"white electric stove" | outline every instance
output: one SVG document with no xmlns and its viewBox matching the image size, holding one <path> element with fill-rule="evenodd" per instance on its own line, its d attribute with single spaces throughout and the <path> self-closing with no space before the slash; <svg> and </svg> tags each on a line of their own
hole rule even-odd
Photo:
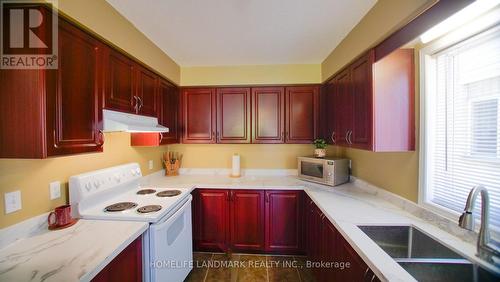
<svg viewBox="0 0 500 282">
<path fill-rule="evenodd" d="M 122 165 L 94 171 L 70 177 L 69 183 L 70 201 L 74 217 L 86 219 L 106 220 L 141 221 L 150 222 L 150 227 L 143 237 L 143 255 L 144 281 L 183 281 L 192 268 L 192 246 L 191 201 L 190 189 L 182 188 L 166 188 L 141 185 L 142 175 L 139 165 L 135 162 L 130 164 Z"/>
</svg>

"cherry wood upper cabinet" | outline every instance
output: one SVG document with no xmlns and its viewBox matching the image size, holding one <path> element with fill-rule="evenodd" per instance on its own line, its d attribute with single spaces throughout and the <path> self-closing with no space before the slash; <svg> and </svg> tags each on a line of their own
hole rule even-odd
<svg viewBox="0 0 500 282">
<path fill-rule="evenodd" d="M 215 251 L 225 251 L 227 248 L 227 238 L 229 227 L 229 191 L 221 189 L 197 189 L 196 193 L 193 217 L 195 220 L 195 231 L 194 238 L 196 250 Z"/>
<path fill-rule="evenodd" d="M 264 87 L 260 88 L 252 88 L 252 143 L 284 143 L 285 119 L 285 110 L 284 87 Z"/>
<path fill-rule="evenodd" d="M 372 127 L 373 123 L 372 118 L 372 66 L 374 58 L 373 52 L 369 52 L 354 62 L 351 67 L 351 78 L 352 84 L 351 88 L 353 108 L 353 114 L 351 132 L 349 137 L 349 141 L 353 147 L 369 150 L 372 150 Z"/>
<path fill-rule="evenodd" d="M 319 86 L 303 86 L 301 87 L 286 87 L 286 107 L 285 111 L 286 115 L 286 124 L 285 141 L 288 143 L 310 143 L 315 139 L 318 134 L 319 104 Z"/>
<path fill-rule="evenodd" d="M 250 92 L 250 88 L 218 88 L 217 91 L 217 134 L 216 132 L 217 143 L 250 143 L 251 138 L 250 135 L 250 109 L 251 105 L 250 101 L 251 97 Z"/>
<path fill-rule="evenodd" d="M 101 72 L 100 57 L 103 46 L 97 40 L 62 20 L 59 23 L 59 69 L 48 71 L 47 80 L 47 110 L 46 114 L 47 136 L 47 155 L 50 156 L 89 152 L 102 151 L 103 135 L 101 130 L 102 124 L 102 114 L 99 94 L 102 86 L 99 79 Z"/>
<path fill-rule="evenodd" d="M 300 253 L 302 249 L 303 230 L 302 225 L 302 191 L 265 191 L 266 203 L 265 202 L 266 215 L 266 235 L 265 239 L 267 252 L 276 252 L 285 254 L 290 253 Z"/>
<path fill-rule="evenodd" d="M 372 49 L 342 70 L 326 83 L 326 95 L 334 98 L 333 106 L 334 112 L 333 117 L 325 116 L 328 120 L 325 124 L 330 124 L 325 132 L 331 132 L 335 144 L 350 147 L 380 152 L 403 151 L 411 151 L 415 149 L 414 88 L 414 49 L 398 49 L 375 63 Z M 323 107 L 332 107 L 331 102 L 322 104 Z M 331 124 L 335 124 L 332 129 Z"/>
<path fill-rule="evenodd" d="M 415 97 L 414 92 L 415 88 L 414 83 L 415 76 L 414 55 L 414 49 L 398 49 L 377 62 L 373 66 L 373 104 L 374 118 L 373 122 L 375 130 L 373 138 L 373 151 L 410 151 L 415 150 Z"/>
<path fill-rule="evenodd" d="M 216 92 L 214 88 L 187 88 L 182 91 L 183 130 L 182 143 L 216 143 Z"/>
<path fill-rule="evenodd" d="M 132 113 L 136 113 L 137 98 L 135 97 L 136 89 L 135 84 L 136 80 L 135 75 L 136 65 L 132 60 L 118 52 L 110 48 L 107 48 L 107 55 L 105 66 L 106 73 L 105 80 L 105 97 L 104 108 L 107 109 Z"/>
<path fill-rule="evenodd" d="M 0 70 L 0 147 L 0 157 L 7 158 L 45 158 L 51 156 L 90 152 L 102 152 L 103 137 L 100 132 L 102 118 L 100 108 L 100 92 L 101 86 L 99 58 L 102 45 L 94 38 L 63 20 L 59 20 L 59 65 L 57 70 Z"/>
<path fill-rule="evenodd" d="M 265 216 L 264 201 L 264 190 L 230 190 L 230 226 L 231 230 L 230 235 L 231 249 L 235 251 L 260 251 L 264 249 L 264 228 Z"/>
<path fill-rule="evenodd" d="M 168 144 L 179 143 L 179 129 L 178 131 L 179 123 L 178 125 L 179 117 L 179 88 L 169 83 L 164 80 L 160 80 L 159 87 L 159 93 L 158 97 L 160 106 L 158 119 L 160 124 L 169 128 L 169 133 L 161 133 L 161 139 L 160 141 L 161 145 Z"/>
<path fill-rule="evenodd" d="M 334 132 L 335 144 L 340 145 L 348 145 L 350 132 L 352 128 L 353 118 L 353 104 L 352 102 L 353 98 L 351 90 L 351 74 L 349 69 L 346 69 L 337 76 L 334 79 L 336 85 L 335 89 L 336 103 L 334 108 L 335 112 L 334 116 L 335 122 L 335 128 Z"/>
<path fill-rule="evenodd" d="M 156 117 L 158 113 L 159 103 L 157 102 L 158 98 L 158 88 L 159 78 L 157 75 L 143 67 L 138 67 L 137 76 L 137 90 L 135 95 L 137 100 L 135 109 L 137 114 L 152 116 Z"/>
</svg>

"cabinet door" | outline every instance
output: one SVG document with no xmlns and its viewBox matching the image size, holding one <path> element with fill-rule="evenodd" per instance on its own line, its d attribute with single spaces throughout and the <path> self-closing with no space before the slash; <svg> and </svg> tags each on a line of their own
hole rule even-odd
<svg viewBox="0 0 500 282">
<path fill-rule="evenodd" d="M 359 256 L 345 239 L 344 239 L 339 232 L 337 238 L 337 243 L 340 249 L 339 251 L 340 261 L 349 262 L 351 267 L 346 269 L 337 271 L 336 274 L 338 281 L 370 281 L 371 277 L 367 280 L 366 280 L 369 269 L 365 262 Z"/>
<path fill-rule="evenodd" d="M 285 117 L 284 112 L 284 87 L 265 87 L 261 88 L 252 88 L 252 143 L 284 143 L 284 128 L 285 124 L 284 121 Z"/>
<path fill-rule="evenodd" d="M 94 282 L 116 281 L 131 282 L 137 282 L 142 281 L 142 273 L 143 269 L 142 260 L 142 236 L 134 241 L 119 254 L 100 272 L 91 280 Z"/>
<path fill-rule="evenodd" d="M 100 81 L 100 59 L 101 45 L 93 38 L 66 22 L 61 20 L 59 26 L 59 69 L 47 71 L 47 100 L 46 104 L 47 148 L 47 155 L 52 156 L 88 152 L 102 152 L 103 135 L 101 130 L 102 114 L 99 96 L 101 86 Z"/>
<path fill-rule="evenodd" d="M 200 189 L 197 193 L 197 197 L 195 212 L 197 218 L 197 223 L 195 244 L 195 248 L 199 251 L 225 251 L 228 246 L 226 245 L 229 229 L 229 191 L 220 189 Z"/>
<path fill-rule="evenodd" d="M 216 100 L 215 89 L 211 88 L 195 88 L 191 89 L 184 89 L 182 97 L 183 111 L 183 143 L 215 143 L 216 141 L 215 135 L 216 131 Z"/>
<path fill-rule="evenodd" d="M 160 124 L 169 128 L 169 133 L 161 133 L 161 145 L 168 144 L 179 143 L 178 119 L 179 113 L 179 91 L 177 87 L 163 80 L 161 80 L 159 84 L 159 93 L 158 97 L 160 106 L 158 119 Z"/>
<path fill-rule="evenodd" d="M 372 126 L 373 122 L 372 111 L 372 74 L 373 52 L 369 52 L 368 54 L 359 59 L 351 65 L 352 96 L 353 106 L 352 133 L 349 137 L 353 147 L 370 150 L 372 149 Z"/>
<path fill-rule="evenodd" d="M 321 260 L 328 262 L 340 262 L 339 257 L 339 247 L 337 243 L 337 236 L 339 236 L 337 231 L 331 222 L 325 217 L 323 217 L 322 224 L 322 235 L 321 246 L 322 244 L 321 253 Z M 337 279 L 336 280 L 337 273 L 344 270 L 339 269 L 332 266 L 321 269 L 321 277 L 326 281 L 342 281 Z"/>
<path fill-rule="evenodd" d="M 135 63 L 131 60 L 120 53 L 112 49 L 108 49 L 108 55 L 105 69 L 107 74 L 105 77 L 105 102 L 104 107 L 107 109 L 125 112 L 135 113 L 135 109 L 137 102 L 135 97 L 136 93 L 135 84 L 136 77 L 135 76 Z"/>
<path fill-rule="evenodd" d="M 330 144 L 335 144 L 338 137 L 336 125 L 336 119 L 335 114 L 337 109 L 336 106 L 337 101 L 336 98 L 337 92 L 337 88 L 338 84 L 336 84 L 334 80 L 330 80 L 324 87 L 323 100 L 321 104 L 322 109 L 323 113 L 322 118 L 323 116 L 324 136 L 325 140 Z"/>
<path fill-rule="evenodd" d="M 277 252 L 281 254 L 300 253 L 302 250 L 302 218 L 301 191 L 265 191 L 266 201 L 266 251 L 271 252 Z"/>
<path fill-rule="evenodd" d="M 264 195 L 264 191 L 260 190 L 230 190 L 230 201 L 231 199 L 230 217 L 231 233 L 230 231 L 231 245 L 231 249 L 234 251 L 259 251 L 264 250 L 264 227 L 265 220 Z"/>
<path fill-rule="evenodd" d="M 350 145 L 348 138 L 352 129 L 352 98 L 351 87 L 350 70 L 346 69 L 337 76 L 335 78 L 336 98 L 337 102 L 335 106 L 335 120 L 336 128 L 335 132 L 337 145 Z"/>
<path fill-rule="evenodd" d="M 217 143 L 250 143 L 250 88 L 219 88 L 217 91 Z"/>
<path fill-rule="evenodd" d="M 137 78 L 137 90 L 136 95 L 139 101 L 135 109 L 137 114 L 143 115 L 154 116 L 156 117 L 158 113 L 158 103 L 157 99 L 158 93 L 158 87 L 159 79 L 157 75 L 143 67 L 138 67 Z"/>
<path fill-rule="evenodd" d="M 316 86 L 308 86 L 304 87 L 286 87 L 286 94 L 285 103 L 286 107 L 285 111 L 286 115 L 286 126 L 285 137 L 286 143 L 310 143 L 315 139 L 318 134 L 318 125 L 319 109 L 318 105 L 319 93 L 319 88 Z"/>
</svg>

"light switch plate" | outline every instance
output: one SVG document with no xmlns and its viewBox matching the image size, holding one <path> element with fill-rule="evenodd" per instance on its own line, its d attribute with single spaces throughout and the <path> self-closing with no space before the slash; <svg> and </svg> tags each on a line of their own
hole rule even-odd
<svg viewBox="0 0 500 282">
<path fill-rule="evenodd" d="M 148 165 L 150 170 L 152 170 L 154 166 L 153 160 L 149 160 Z"/>
<path fill-rule="evenodd" d="M 54 181 L 49 184 L 50 195 L 50 199 L 53 200 L 61 197 L 61 185 L 60 181 Z"/>
<path fill-rule="evenodd" d="M 17 191 L 9 192 L 4 194 L 5 208 L 5 213 L 8 214 L 16 211 L 21 209 L 22 208 L 21 199 L 21 191 L 19 190 L 15 190 Z"/>
</svg>

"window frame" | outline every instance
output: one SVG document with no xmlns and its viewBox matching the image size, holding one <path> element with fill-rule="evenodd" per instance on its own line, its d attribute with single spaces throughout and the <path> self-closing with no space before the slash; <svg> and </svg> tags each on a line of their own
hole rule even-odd
<svg viewBox="0 0 500 282">
<path fill-rule="evenodd" d="M 493 25 L 487 26 L 473 33 L 462 36 L 457 36 L 455 32 L 430 42 L 422 47 L 418 52 L 419 69 L 418 73 L 419 77 L 419 100 L 420 104 L 419 111 L 419 166 L 418 189 L 418 204 L 427 209 L 453 221 L 458 222 L 461 213 L 435 203 L 430 200 L 430 193 L 428 187 L 428 165 L 426 161 L 428 160 L 428 155 L 432 154 L 429 149 L 428 141 L 431 135 L 428 131 L 429 117 L 429 113 L 432 109 L 427 96 L 431 96 L 433 91 L 429 89 L 429 84 L 434 82 L 432 81 L 433 75 L 432 66 L 435 66 L 435 61 L 432 57 L 440 52 L 452 47 L 480 34 L 497 32 L 500 28 L 500 20 Z M 495 238 L 500 230 L 492 227 Z M 489 159 L 483 161 L 496 162 L 498 161 Z M 476 224 L 476 231 L 478 231 L 480 224 Z M 476 216 L 476 220 L 479 221 L 480 216 Z M 500 152 L 497 151 L 498 157 L 500 157 Z M 499 105 L 500 110 L 500 99 L 498 99 Z M 500 143 L 500 139 L 496 142 Z M 500 122 L 497 126 L 500 127 Z"/>
</svg>

